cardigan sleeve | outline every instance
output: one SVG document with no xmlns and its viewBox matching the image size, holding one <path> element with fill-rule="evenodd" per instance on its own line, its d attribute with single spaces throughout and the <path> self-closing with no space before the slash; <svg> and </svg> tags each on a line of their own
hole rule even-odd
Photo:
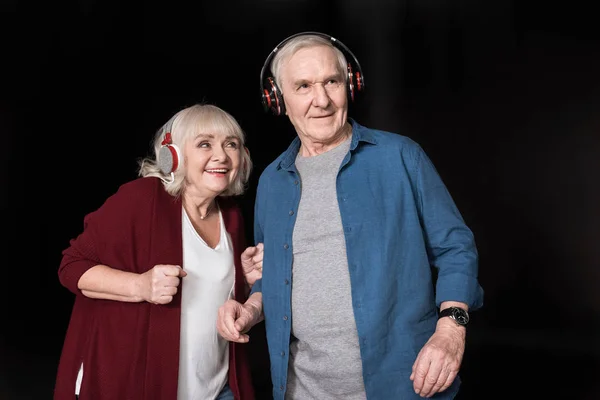
<svg viewBox="0 0 600 400">
<path fill-rule="evenodd" d="M 75 238 L 70 240 L 69 245 L 62 253 L 62 258 L 58 271 L 59 280 L 61 284 L 75 294 L 82 294 L 78 287 L 78 281 L 85 272 L 96 265 L 102 264 L 117 269 L 133 271 L 135 267 L 133 254 L 143 241 L 144 233 L 144 226 L 152 209 L 152 204 L 155 199 L 155 185 L 145 177 L 122 185 L 97 210 L 85 215 L 83 231 Z"/>
<path fill-rule="evenodd" d="M 76 294 L 82 294 L 78 286 L 78 282 L 81 277 L 86 271 L 100 263 L 96 246 L 98 242 L 95 231 L 95 217 L 98 212 L 94 212 L 87 215 L 84 219 L 84 231 L 76 238 L 70 240 L 69 245 L 62 253 L 62 258 L 58 272 L 60 283 L 72 292 Z"/>
</svg>

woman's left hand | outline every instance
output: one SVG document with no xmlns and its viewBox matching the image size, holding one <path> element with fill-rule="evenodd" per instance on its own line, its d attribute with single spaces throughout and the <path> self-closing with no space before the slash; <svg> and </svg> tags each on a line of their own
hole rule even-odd
<svg viewBox="0 0 600 400">
<path fill-rule="evenodd" d="M 249 286 L 252 287 L 257 280 L 262 278 L 263 260 L 264 247 L 263 243 L 260 243 L 255 246 L 248 247 L 241 255 L 241 262 L 245 278 Z"/>
</svg>

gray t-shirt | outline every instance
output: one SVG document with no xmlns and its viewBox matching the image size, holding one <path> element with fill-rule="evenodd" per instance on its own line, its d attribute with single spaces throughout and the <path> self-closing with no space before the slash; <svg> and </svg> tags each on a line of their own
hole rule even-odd
<svg viewBox="0 0 600 400">
<path fill-rule="evenodd" d="M 302 184 L 302 193 L 293 234 L 292 329 L 293 340 L 290 346 L 290 353 L 286 399 L 316 399 L 320 400 L 335 399 L 355 400 L 366 399 L 357 331 L 353 313 L 350 282 L 345 241 L 336 190 L 337 174 L 342 161 L 349 150 L 350 138 L 326 153 L 310 157 L 297 156 L 296 161 Z"/>
</svg>

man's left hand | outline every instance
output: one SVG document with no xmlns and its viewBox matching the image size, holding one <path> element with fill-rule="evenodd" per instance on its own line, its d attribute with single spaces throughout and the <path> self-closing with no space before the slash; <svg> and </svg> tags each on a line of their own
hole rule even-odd
<svg viewBox="0 0 600 400">
<path fill-rule="evenodd" d="M 449 318 L 443 318 L 437 321 L 437 327 L 435 332 L 420 351 L 412 368 L 412 373 L 410 378 L 413 382 L 413 387 L 416 393 L 423 397 L 431 397 L 436 393 L 444 391 L 452 384 L 458 373 L 464 353 L 466 336 L 466 328 L 462 326 L 458 326 L 454 321 Z"/>
</svg>

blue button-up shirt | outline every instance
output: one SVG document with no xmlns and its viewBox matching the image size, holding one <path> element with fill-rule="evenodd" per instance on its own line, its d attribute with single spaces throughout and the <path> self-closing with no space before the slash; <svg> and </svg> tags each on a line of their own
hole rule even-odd
<svg viewBox="0 0 600 400">
<path fill-rule="evenodd" d="M 473 310 L 482 306 L 483 291 L 478 282 L 478 256 L 472 232 L 465 224 L 450 195 L 431 162 L 419 145 L 406 136 L 366 128 L 352 120 L 352 136 L 350 150 L 343 160 L 337 175 L 336 187 L 346 245 L 351 284 L 352 303 L 359 341 L 364 383 L 368 399 L 418 399 L 409 378 L 413 364 L 419 351 L 436 329 L 438 306 L 445 301 L 465 302 Z M 302 187 L 295 160 L 301 144 L 296 137 L 287 150 L 265 169 L 259 180 L 255 205 L 255 241 L 264 243 L 263 278 L 255 283 L 253 292 L 262 292 L 274 398 L 283 400 L 286 389 L 290 335 L 292 323 L 291 296 L 293 278 L 292 236 Z M 458 376 L 451 388 L 433 398 L 450 399 L 457 393 L 460 380 Z M 433 276 L 432 266 L 437 270 L 437 277 Z"/>
</svg>

